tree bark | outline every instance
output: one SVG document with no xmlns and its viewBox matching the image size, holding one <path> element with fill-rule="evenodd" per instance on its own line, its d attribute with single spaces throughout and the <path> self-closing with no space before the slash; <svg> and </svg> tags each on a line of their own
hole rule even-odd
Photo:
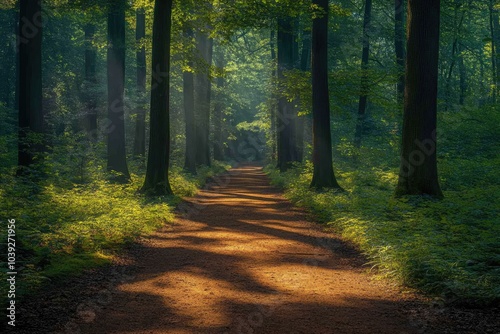
<svg viewBox="0 0 500 334">
<path fill-rule="evenodd" d="M 276 119 L 276 102 L 278 98 L 275 93 L 277 87 L 273 87 L 273 91 L 271 99 L 270 111 L 271 127 L 271 143 L 272 147 L 271 152 L 271 159 L 276 162 L 277 159 L 277 135 L 276 126 L 277 128 Z M 270 45 L 272 65 L 271 79 L 273 84 L 276 84 L 277 76 L 277 70 L 275 62 L 276 62 L 275 37 L 276 34 L 274 29 L 272 29 L 270 35 Z"/>
<path fill-rule="evenodd" d="M 18 96 L 19 116 L 19 122 L 18 165 L 17 176 L 29 174 L 27 169 L 40 160 L 40 154 L 46 150 L 44 135 L 46 129 L 42 107 L 42 41 L 43 27 L 42 20 L 41 1 L 20 0 L 19 33 L 18 39 L 19 51 L 19 92 Z"/>
<path fill-rule="evenodd" d="M 124 111 L 124 91 L 125 69 L 125 8 L 126 2 L 123 0 L 116 0 L 111 3 L 108 15 L 108 40 L 109 44 L 107 57 L 108 79 L 108 120 L 109 124 L 107 149 L 108 153 L 107 170 L 116 174 L 112 178 L 114 182 L 127 183 L 130 179 L 130 175 L 128 169 L 126 158 Z"/>
<path fill-rule="evenodd" d="M 438 180 L 436 148 L 437 102 L 438 80 L 439 39 L 440 17 L 440 0 L 426 2 L 415 0 L 409 0 L 407 56 L 405 98 L 400 173 L 397 187 L 395 192 L 396 196 L 411 195 L 429 195 L 439 198 L 443 197 Z"/>
<path fill-rule="evenodd" d="M 494 60 L 494 68 L 492 73 L 494 80 L 495 97 L 497 97 L 500 91 L 500 29 L 499 14 L 499 10 L 495 7 L 495 3 L 492 1 L 491 9 L 492 31 L 492 35 L 493 43 L 494 47 L 492 48 Z"/>
<path fill-rule="evenodd" d="M 459 103 L 462 107 L 465 103 L 465 102 L 467 91 L 467 74 L 465 65 L 463 57 L 461 45 L 459 45 L 459 51 L 460 55 L 459 56 L 458 61 L 460 80 L 460 88 Z"/>
<path fill-rule="evenodd" d="M 223 114 L 224 104 L 222 100 L 223 98 L 223 92 L 225 84 L 225 80 L 223 74 L 225 66 L 225 59 L 224 54 L 221 49 L 218 56 L 216 67 L 217 66 L 220 72 L 219 76 L 216 81 L 217 89 L 217 95 L 215 100 L 214 113 L 214 144 L 213 142 L 214 159 L 218 161 L 224 161 L 224 151 L 223 147 L 224 145 L 222 123 L 223 125 Z"/>
<path fill-rule="evenodd" d="M 312 75 L 313 97 L 313 159 L 314 169 L 311 187 L 319 190 L 325 188 L 334 188 L 341 189 L 335 177 L 332 165 L 332 149 L 330 119 L 330 110 L 328 86 L 328 23 L 329 13 L 328 0 L 313 0 L 313 4 L 318 6 L 326 12 L 324 16 L 313 19 L 312 42 Z"/>
<path fill-rule="evenodd" d="M 157 196 L 163 196 L 172 194 L 168 175 L 170 144 L 170 128 L 169 115 L 170 111 L 169 107 L 170 95 L 169 87 L 170 83 L 170 57 L 172 0 L 156 0 L 154 11 L 153 38 L 152 71 L 157 71 L 152 80 L 152 85 L 150 115 L 150 138 L 146 178 L 142 191 L 148 195 Z"/>
<path fill-rule="evenodd" d="M 403 104 L 405 85 L 405 51 L 404 42 L 405 38 L 404 21 L 404 15 L 405 11 L 404 0 L 394 0 L 395 6 L 395 49 L 397 69 L 398 73 L 397 88 L 397 98 L 398 104 Z"/>
<path fill-rule="evenodd" d="M 282 173 L 290 168 L 293 162 L 297 162 L 298 158 L 296 140 L 297 112 L 294 101 L 290 102 L 283 92 L 278 101 L 277 125 L 278 147 L 278 167 Z M 279 19 L 278 26 L 278 80 L 282 86 L 286 79 L 285 73 L 290 70 L 296 68 L 298 60 L 298 48 L 296 38 L 294 23 L 293 19 L 289 18 Z"/>
<path fill-rule="evenodd" d="M 213 51 L 213 39 L 209 38 L 205 33 L 199 32 L 201 33 L 196 34 L 197 47 L 206 68 L 202 70 L 196 75 L 195 92 L 196 127 L 196 161 L 198 166 L 211 166 L 210 138 L 210 120 L 211 88 L 211 70 Z"/>
<path fill-rule="evenodd" d="M 363 37 L 362 41 L 363 45 L 362 51 L 361 72 L 361 91 L 358 108 L 358 116 L 355 134 L 354 144 L 358 149 L 361 145 L 362 137 L 365 127 L 366 110 L 369 90 L 368 66 L 370 47 L 370 35 L 369 37 L 371 20 L 372 0 L 365 0 L 365 8 L 363 28 Z"/>
<path fill-rule="evenodd" d="M 139 104 L 136 110 L 136 120 L 133 155 L 137 158 L 141 158 L 145 157 L 146 137 L 146 110 L 143 102 L 146 94 L 146 53 L 143 41 L 146 33 L 146 18 L 144 9 L 138 9 L 136 15 L 136 40 L 139 45 L 140 42 L 140 47 L 136 53 L 137 71 L 137 84 L 136 82 L 138 101 Z"/>
<path fill-rule="evenodd" d="M 93 90 L 97 84 L 96 68 L 97 58 L 97 51 L 95 46 L 93 45 L 96 28 L 94 24 L 85 24 L 84 30 L 86 43 L 85 60 L 85 78 L 89 94 L 86 94 L 86 101 L 84 101 L 86 105 L 86 111 L 85 130 L 89 139 L 95 143 L 97 140 L 98 135 L 97 130 L 97 104 L 93 94 Z"/>
<path fill-rule="evenodd" d="M 195 102 L 194 87 L 194 73 L 193 75 L 194 63 L 193 61 L 194 53 L 192 49 L 188 57 L 188 61 L 187 66 L 191 69 L 183 72 L 183 93 L 184 103 L 185 125 L 186 144 L 185 151 L 185 158 L 184 169 L 192 174 L 196 174 L 196 153 L 197 149 L 196 144 L 197 137 L 196 132 Z M 192 27 L 186 22 L 184 29 L 184 38 L 192 42 L 194 35 Z"/>
</svg>

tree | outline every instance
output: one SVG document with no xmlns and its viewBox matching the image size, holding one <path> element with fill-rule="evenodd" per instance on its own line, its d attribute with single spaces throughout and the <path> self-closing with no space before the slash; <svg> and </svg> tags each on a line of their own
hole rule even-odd
<svg viewBox="0 0 500 334">
<path fill-rule="evenodd" d="M 214 140 L 213 145 L 214 159 L 218 161 L 224 161 L 224 156 L 223 129 L 223 112 L 224 106 L 223 99 L 223 95 L 225 83 L 224 73 L 225 63 L 225 56 L 221 47 L 216 58 L 216 65 L 219 72 L 216 81 L 217 90 L 216 92 L 214 110 Z"/>
<path fill-rule="evenodd" d="M 282 91 L 278 101 L 277 124 L 277 143 L 278 167 L 282 173 L 290 168 L 293 162 L 299 161 L 296 133 L 297 131 L 297 110 L 295 106 L 295 101 L 293 101 Z M 285 86 L 287 72 L 295 68 L 299 65 L 298 53 L 297 34 L 295 20 L 291 17 L 285 17 L 278 20 L 278 32 L 277 36 L 278 42 L 278 53 L 277 57 L 278 61 L 278 78 L 281 87 Z"/>
<path fill-rule="evenodd" d="M 499 50 L 500 48 L 500 33 L 499 12 L 495 5 L 495 0 L 489 0 L 489 17 L 491 40 L 491 52 L 492 70 L 493 86 L 493 90 L 492 94 L 493 102 L 496 102 L 497 96 L 499 92 L 500 82 L 500 62 L 499 64 L 500 54 Z"/>
<path fill-rule="evenodd" d="M 361 94 L 359 98 L 358 113 L 358 117 L 355 135 L 355 145 L 358 149 L 361 145 L 361 140 L 365 125 L 365 121 L 369 87 L 368 76 L 368 66 L 370 47 L 370 28 L 371 20 L 372 0 L 365 0 L 365 9 L 363 27 L 363 36 L 362 40 L 363 46 L 362 51 L 361 74 Z"/>
<path fill-rule="evenodd" d="M 150 109 L 150 138 L 146 177 L 145 182 L 142 188 L 142 192 L 154 196 L 163 196 L 172 194 L 168 175 L 170 147 L 170 108 L 169 104 L 170 100 L 170 57 L 172 10 L 172 0 L 156 0 L 154 10 L 153 37 L 152 70 L 157 73 L 152 80 L 151 104 Z"/>
<path fill-rule="evenodd" d="M 21 0 L 20 4 L 19 31 L 18 43 L 19 47 L 19 92 L 18 96 L 19 116 L 18 171 L 17 175 L 25 175 L 28 168 L 38 161 L 38 155 L 42 153 L 45 149 L 44 140 L 43 135 L 46 129 L 42 107 L 42 41 L 43 27 L 42 20 L 41 1 Z"/>
<path fill-rule="evenodd" d="M 404 74 L 405 70 L 405 53 L 404 42 L 405 38 L 404 21 L 404 15 L 405 11 L 404 0 L 394 0 L 395 25 L 394 29 L 395 33 L 395 49 L 398 78 L 397 85 L 397 99 L 400 104 L 403 102 L 405 85 L 405 78 Z"/>
<path fill-rule="evenodd" d="M 401 161 L 398 184 L 396 190 L 396 196 L 411 195 L 429 195 L 439 198 L 443 197 L 438 180 L 436 151 L 437 99 L 439 44 L 440 12 L 440 0 L 426 2 L 414 0 L 408 0 L 409 10 L 407 45 L 406 78 L 403 129 L 402 138 Z"/>
<path fill-rule="evenodd" d="M 187 56 L 187 68 L 183 72 L 183 92 L 184 104 L 185 126 L 186 145 L 185 150 L 185 156 L 184 169 L 192 174 L 196 174 L 196 153 L 197 149 L 196 144 L 196 127 L 195 108 L 194 85 L 194 79 L 193 68 L 194 68 L 192 44 L 194 35 L 193 29 L 190 22 L 186 22 L 184 25 L 184 38 L 186 39 L 189 46 L 189 51 Z"/>
<path fill-rule="evenodd" d="M 275 89 L 272 89 L 273 93 L 271 97 L 270 114 L 270 122 L 271 130 L 270 128 L 271 142 L 272 147 L 271 150 L 271 157 L 273 161 L 277 159 L 277 120 L 276 116 L 277 112 L 277 106 L 276 102 L 278 99 L 275 92 Z M 276 55 L 275 42 L 276 36 L 275 38 L 276 33 L 274 29 L 271 29 L 270 36 L 270 41 L 271 61 L 272 65 L 271 78 L 273 84 L 277 81 Z"/>
<path fill-rule="evenodd" d="M 313 0 L 313 4 L 323 10 L 321 17 L 317 17 L 313 20 L 312 41 L 312 75 L 313 97 L 313 160 L 314 168 L 311 186 L 316 189 L 331 188 L 341 189 L 335 178 L 332 163 L 332 149 L 330 119 L 330 110 L 328 86 L 328 25 L 329 13 L 328 0 Z"/>
<path fill-rule="evenodd" d="M 96 67 L 97 61 L 97 51 L 94 45 L 94 38 L 96 30 L 95 24 L 87 23 L 84 28 L 86 45 L 85 56 L 85 73 L 86 89 L 91 93 L 85 95 L 85 100 L 84 102 L 86 106 L 85 129 L 87 132 L 89 139 L 96 143 L 97 139 L 97 105 L 94 94 L 94 90 L 97 85 Z"/>
<path fill-rule="evenodd" d="M 117 174 L 112 179 L 117 182 L 128 182 L 130 179 L 126 158 L 125 134 L 124 113 L 124 95 L 125 73 L 125 12 L 126 0 L 111 0 L 108 14 L 108 51 L 107 55 L 108 101 L 108 121 L 109 121 L 107 150 L 108 152 L 107 170 Z"/>
<path fill-rule="evenodd" d="M 213 52 L 213 39 L 209 37 L 207 32 L 199 31 L 196 35 L 197 49 L 203 66 L 196 75 L 195 87 L 196 135 L 196 162 L 198 166 L 211 166 L 210 140 L 210 122 L 211 84 L 211 71 Z"/>
<path fill-rule="evenodd" d="M 135 157 L 145 157 L 146 137 L 146 111 L 143 103 L 146 93 L 146 54 L 144 42 L 144 39 L 146 35 L 146 19 L 145 10 L 142 8 L 137 10 L 136 17 L 136 40 L 138 44 L 138 48 L 136 56 L 137 68 L 137 92 L 139 105 L 136 110 L 136 123 L 134 141 L 134 147 L 133 152 Z"/>
</svg>

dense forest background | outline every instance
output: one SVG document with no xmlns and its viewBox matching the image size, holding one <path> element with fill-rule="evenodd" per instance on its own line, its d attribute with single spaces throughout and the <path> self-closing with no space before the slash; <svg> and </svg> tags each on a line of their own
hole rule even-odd
<svg viewBox="0 0 500 334">
<path fill-rule="evenodd" d="M 288 197 L 360 247 L 383 274 L 449 302 L 485 305 L 500 300 L 499 150 L 500 98 L 500 5 L 494 0 L 442 0 L 440 23 L 434 24 L 440 35 L 437 69 L 437 160 L 439 191 L 395 194 L 398 184 L 405 103 L 405 61 L 427 56 L 424 48 L 407 54 L 407 4 L 403 1 L 339 0 L 327 2 L 329 17 L 321 8 L 321 1 L 174 1 L 171 17 L 154 20 L 154 1 L 82 1 L 44 0 L 35 20 L 18 31 L 24 1 L 0 1 L 0 176 L 1 220 L 16 218 L 23 283 L 20 293 L 27 293 L 51 280 L 109 261 L 114 250 L 173 219 L 172 209 L 183 196 L 193 195 L 206 179 L 242 161 L 263 161 L 273 182 L 284 188 Z M 313 156 L 313 106 L 318 97 L 313 85 L 314 53 L 321 45 L 327 46 L 328 103 L 329 117 L 335 184 L 315 187 Z M 26 134 L 21 128 L 27 93 L 17 78 L 29 77 L 25 65 L 29 63 L 41 66 L 37 80 L 41 89 L 37 109 L 37 124 Z M 26 34 L 40 37 L 40 54 L 27 50 L 30 61 L 19 55 Z M 328 18 L 326 45 L 313 43 L 313 22 Z M 168 155 L 169 182 L 158 189 L 153 165 L 161 167 Z M 162 152 L 155 143 L 159 136 L 170 137 L 168 152 Z M 168 120 L 150 112 L 152 104 L 168 109 Z M 158 85 L 170 91 L 169 97 L 150 96 Z M 154 59 L 170 59 L 169 66 Z M 154 48 L 154 42 L 171 48 Z"/>
</svg>

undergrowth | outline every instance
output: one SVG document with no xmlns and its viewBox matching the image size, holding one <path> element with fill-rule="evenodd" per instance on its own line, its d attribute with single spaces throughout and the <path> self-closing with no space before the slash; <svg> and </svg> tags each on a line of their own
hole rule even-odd
<svg viewBox="0 0 500 334">
<path fill-rule="evenodd" d="M 287 197 L 299 206 L 307 208 L 323 223 L 357 245 L 370 259 L 370 266 L 379 269 L 378 273 L 392 278 L 403 284 L 450 303 L 478 306 L 497 304 L 500 300 L 500 223 L 498 219 L 500 211 L 500 194 L 498 122 L 490 122 L 485 119 L 499 119 L 494 108 L 482 109 L 440 114 L 442 134 L 438 139 L 440 180 L 446 197 L 441 201 L 415 196 L 409 196 L 399 199 L 393 197 L 398 171 L 398 150 L 389 137 L 381 144 L 379 136 L 366 137 L 364 146 L 354 160 L 351 154 L 354 149 L 341 139 L 336 147 L 335 170 L 339 182 L 347 191 L 343 193 L 328 192 L 317 193 L 309 188 L 312 177 L 312 164 L 308 162 L 282 175 L 270 166 L 267 170 L 274 184 L 284 188 Z M 467 124 L 466 119 L 475 119 L 476 127 Z"/>
<path fill-rule="evenodd" d="M 6 235 L 7 219 L 16 219 L 16 269 L 18 273 L 16 285 L 16 297 L 19 298 L 31 293 L 48 281 L 57 281 L 80 273 L 84 270 L 108 263 L 116 252 L 139 237 L 150 234 L 163 225 L 172 221 L 174 217 L 173 209 L 182 197 L 194 195 L 207 179 L 226 170 L 228 166 L 216 163 L 213 168 L 201 168 L 195 177 L 183 172 L 180 168 L 174 168 L 170 173 L 171 183 L 175 196 L 160 198 L 148 198 L 138 193 L 143 181 L 143 177 L 132 173 L 132 182 L 125 185 L 114 184 L 107 181 L 104 174 L 96 171 L 92 174 L 92 181 L 81 184 L 69 182 L 53 177 L 56 173 L 44 181 L 33 183 L 6 175 L 0 177 L 0 210 L 2 222 L 0 233 L 1 261 L 6 260 Z M 0 291 L 8 291 L 6 284 L 6 263 L 2 261 L 0 279 Z"/>
</svg>

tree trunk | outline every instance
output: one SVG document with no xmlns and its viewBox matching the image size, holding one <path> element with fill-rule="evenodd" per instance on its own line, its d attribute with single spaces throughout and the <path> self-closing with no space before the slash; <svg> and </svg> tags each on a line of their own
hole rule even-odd
<svg viewBox="0 0 500 334">
<path fill-rule="evenodd" d="M 371 20 L 372 0 L 365 0 L 365 8 L 363 28 L 363 37 L 362 41 L 363 45 L 362 51 L 361 74 L 361 91 L 358 108 L 358 116 L 355 134 L 355 139 L 354 141 L 355 147 L 360 148 L 362 139 L 362 136 L 365 129 L 365 121 L 369 87 L 368 76 L 368 66 L 370 46 L 370 35 L 369 37 Z"/>
<path fill-rule="evenodd" d="M 272 147 L 271 152 L 271 157 L 272 161 L 277 161 L 277 135 L 276 126 L 277 128 L 276 119 L 276 102 L 278 98 L 275 93 L 276 87 L 273 87 L 273 91 L 271 99 L 270 111 L 271 127 L 271 143 Z M 273 84 L 276 84 L 277 70 L 275 62 L 276 62 L 275 37 L 275 31 L 271 29 L 270 40 L 271 57 L 272 63 L 272 68 L 271 79 Z"/>
<path fill-rule="evenodd" d="M 140 47 L 137 52 L 136 56 L 137 68 L 137 88 L 138 102 L 139 104 L 136 110 L 136 122 L 133 153 L 136 158 L 141 158 L 145 157 L 146 137 L 146 112 L 144 102 L 146 91 L 146 53 L 144 44 L 144 40 L 146 32 L 146 18 L 144 9 L 138 9 L 136 15 L 136 40 Z"/>
<path fill-rule="evenodd" d="M 2 70 L 3 80 L 1 96 L 0 101 L 4 102 L 7 108 L 13 108 L 15 103 L 14 101 L 15 97 L 12 91 L 15 91 L 16 79 L 16 60 L 17 56 L 15 52 L 16 48 L 15 41 L 12 36 L 17 36 L 17 27 L 19 18 L 18 17 L 19 15 L 16 10 L 12 9 L 7 11 L 12 14 L 11 21 L 8 23 L 12 24 L 10 33 L 6 33 L 1 47 L 5 50 L 4 54 L 5 58 Z"/>
<path fill-rule="evenodd" d="M 439 40 L 440 16 L 440 0 L 426 2 L 414 0 L 409 0 L 409 16 L 408 29 L 406 82 L 400 173 L 397 187 L 395 192 L 396 196 L 411 195 L 429 195 L 439 198 L 443 197 L 438 180 L 436 149 L 436 132 L 438 77 Z"/>
<path fill-rule="evenodd" d="M 207 34 L 199 32 L 196 36 L 198 51 L 206 67 L 205 69 L 200 71 L 196 76 L 195 93 L 196 127 L 196 161 L 198 166 L 211 166 L 210 139 L 210 121 L 211 83 L 210 76 L 213 52 L 213 39 L 209 38 Z"/>
<path fill-rule="evenodd" d="M 224 54 L 221 49 L 218 57 L 216 66 L 217 66 L 220 72 L 219 76 L 216 81 L 217 87 L 217 95 L 215 100 L 214 113 L 214 141 L 213 145 L 214 155 L 214 159 L 218 161 L 224 161 L 223 138 L 223 131 L 222 127 L 223 121 L 223 114 L 224 104 L 222 100 L 223 96 L 223 92 L 225 84 L 225 80 L 223 76 L 223 73 L 225 65 L 225 61 Z"/>
<path fill-rule="evenodd" d="M 39 138 L 33 138 L 43 136 L 46 130 L 42 106 L 42 38 L 43 30 L 41 5 L 41 1 L 21 0 L 20 4 L 19 29 L 20 33 L 18 37 L 19 53 L 19 95 L 18 97 L 19 117 L 18 170 L 17 175 L 26 175 L 28 168 L 39 161 L 39 155 L 45 151 L 44 137 L 40 143 Z"/>
<path fill-rule="evenodd" d="M 130 175 L 128 169 L 126 158 L 124 111 L 124 90 L 125 68 L 125 6 L 126 4 L 124 0 L 118 0 L 112 2 L 108 15 L 108 40 L 109 44 L 107 57 L 108 79 L 108 120 L 109 124 L 108 133 L 108 142 L 107 149 L 108 153 L 107 170 L 116 174 L 112 178 L 115 182 L 125 183 L 130 180 Z"/>
<path fill-rule="evenodd" d="M 152 71 L 157 71 L 157 77 L 153 77 L 152 84 L 150 115 L 150 138 L 146 178 L 142 191 L 148 195 L 157 196 L 163 196 L 172 194 L 168 173 L 169 163 L 170 141 L 169 103 L 170 99 L 169 89 L 170 81 L 170 60 L 171 26 L 172 0 L 156 0 L 154 11 L 153 38 Z"/>
<path fill-rule="evenodd" d="M 318 6 L 326 12 L 324 16 L 313 19 L 312 42 L 312 75 L 313 97 L 313 156 L 314 172 L 311 187 L 318 189 L 329 188 L 334 188 L 341 189 L 337 182 L 333 171 L 332 162 L 332 150 L 330 120 L 330 110 L 328 84 L 328 21 L 329 13 L 328 0 L 313 0 L 313 4 Z"/>
<path fill-rule="evenodd" d="M 495 28 L 495 19 L 494 0 L 490 0 L 489 7 L 490 35 L 491 33 L 491 47 L 492 77 L 493 89 L 491 93 L 492 97 L 492 102 L 495 103 L 496 101 L 498 89 L 497 86 L 497 75 L 498 71 L 497 54 L 497 49 L 500 45 L 496 44 L 498 32 Z"/>
<path fill-rule="evenodd" d="M 95 143 L 97 140 L 98 135 L 97 130 L 97 104 L 94 96 L 93 91 L 97 84 L 96 68 L 97 58 L 97 50 L 94 44 L 94 39 L 96 28 L 95 24 L 86 24 L 84 29 L 86 45 L 85 58 L 85 79 L 87 84 L 86 88 L 88 92 L 85 97 L 86 111 L 85 130 L 89 139 Z"/>
<path fill-rule="evenodd" d="M 191 69 L 183 72 L 183 94 L 184 102 L 185 124 L 185 133 L 186 139 L 185 158 L 184 169 L 193 175 L 196 174 L 196 152 L 197 150 L 196 143 L 197 138 L 196 133 L 195 100 L 194 89 L 194 75 L 192 71 L 194 67 L 193 57 L 194 57 L 193 51 L 192 49 L 188 57 L 188 61 L 187 66 Z M 184 38 L 192 42 L 194 35 L 192 27 L 186 22 L 184 29 Z"/>
<path fill-rule="evenodd" d="M 459 68 L 460 82 L 460 90 L 459 103 L 462 107 L 465 103 L 466 96 L 467 90 L 467 77 L 466 68 L 464 62 L 461 45 L 459 45 L 459 52 L 460 54 L 458 59 L 459 65 L 458 63 Z"/>
<path fill-rule="evenodd" d="M 310 71 L 311 57 L 311 35 L 310 31 L 304 30 L 302 34 L 302 47 L 300 61 L 300 70 L 304 72 Z M 305 128 L 306 116 L 302 115 L 297 117 L 297 143 L 298 161 L 303 161 L 304 157 L 305 145 Z"/>
<path fill-rule="evenodd" d="M 404 99 L 405 81 L 405 51 L 404 42 L 405 38 L 404 21 L 404 15 L 405 11 L 404 0 L 394 0 L 395 4 L 395 48 L 397 69 L 398 73 L 397 90 L 397 98 L 398 104 L 402 104 Z"/>
<path fill-rule="evenodd" d="M 461 18 L 458 19 L 459 12 L 462 5 L 462 2 L 456 2 L 454 10 L 454 24 L 457 28 L 454 32 L 455 35 L 453 40 L 451 56 L 451 61 L 447 76 L 446 75 L 445 93 L 445 97 L 446 101 L 445 106 L 445 111 L 448 111 L 452 106 L 452 91 L 451 87 L 452 85 L 451 80 L 452 82 L 454 68 L 457 60 L 460 61 L 459 41 L 461 30 L 465 16 L 465 12 L 462 12 Z"/>
<path fill-rule="evenodd" d="M 493 2 L 491 11 L 492 15 L 493 35 L 493 45 L 494 43 L 493 53 L 495 65 L 493 74 L 494 80 L 495 96 L 498 96 L 500 89 L 500 34 L 499 11 L 495 6 Z"/>
<path fill-rule="evenodd" d="M 294 101 L 290 102 L 286 96 L 282 94 L 279 99 L 278 104 L 277 124 L 278 140 L 278 167 L 282 173 L 290 168 L 293 162 L 298 161 L 296 139 L 296 126 L 297 112 Z M 278 81 L 283 84 L 286 78 L 285 73 L 295 67 L 298 60 L 298 47 L 296 41 L 296 37 L 294 23 L 291 18 L 279 19 L 278 26 Z"/>
</svg>

